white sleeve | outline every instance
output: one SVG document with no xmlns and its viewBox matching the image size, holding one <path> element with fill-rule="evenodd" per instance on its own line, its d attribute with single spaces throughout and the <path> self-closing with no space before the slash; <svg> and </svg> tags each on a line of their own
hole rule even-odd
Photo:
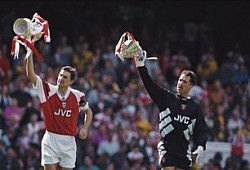
<svg viewBox="0 0 250 170">
<path fill-rule="evenodd" d="M 83 111 L 88 109 L 89 108 L 89 104 L 88 103 L 85 99 L 85 94 L 79 91 L 80 90 L 71 89 L 71 90 L 75 95 L 77 98 L 77 99 L 79 106 L 79 111 Z"/>
<path fill-rule="evenodd" d="M 38 75 L 37 78 L 36 86 L 33 86 L 33 87 L 35 90 L 36 91 L 41 103 L 44 103 L 49 97 L 49 96 L 53 95 L 56 91 L 56 87 L 55 86 L 50 84 L 50 83 L 43 81 Z"/>
</svg>

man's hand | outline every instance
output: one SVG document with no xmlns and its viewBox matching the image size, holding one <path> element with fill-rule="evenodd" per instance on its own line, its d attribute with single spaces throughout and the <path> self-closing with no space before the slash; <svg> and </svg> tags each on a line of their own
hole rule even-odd
<svg viewBox="0 0 250 170">
<path fill-rule="evenodd" d="M 83 128 L 84 129 L 80 129 L 79 134 L 79 138 L 82 139 L 86 139 L 88 135 L 88 130 L 87 130 Z"/>
<path fill-rule="evenodd" d="M 198 146 L 198 148 L 192 153 L 195 157 L 196 156 L 195 162 L 200 166 L 202 166 L 204 162 L 205 157 L 204 148 L 202 146 Z"/>
<path fill-rule="evenodd" d="M 135 61 L 136 67 L 141 67 L 145 65 L 145 60 L 147 56 L 147 52 L 145 50 L 141 50 L 138 54 L 140 54 L 134 57 Z"/>
</svg>

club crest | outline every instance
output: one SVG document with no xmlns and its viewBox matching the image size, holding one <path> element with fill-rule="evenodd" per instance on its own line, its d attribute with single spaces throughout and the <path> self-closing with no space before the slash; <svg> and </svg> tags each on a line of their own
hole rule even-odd
<svg viewBox="0 0 250 170">
<path fill-rule="evenodd" d="M 62 102 L 62 107 L 65 108 L 66 108 L 66 102 Z"/>
<path fill-rule="evenodd" d="M 181 104 L 181 109 L 184 110 L 186 109 L 186 104 Z"/>
</svg>

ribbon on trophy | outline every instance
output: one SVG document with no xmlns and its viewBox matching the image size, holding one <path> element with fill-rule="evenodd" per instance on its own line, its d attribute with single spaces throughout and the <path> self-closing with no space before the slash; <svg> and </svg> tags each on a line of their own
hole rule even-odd
<svg viewBox="0 0 250 170">
<path fill-rule="evenodd" d="M 51 41 L 48 21 L 44 19 L 37 13 L 36 12 L 33 16 L 32 20 L 31 20 L 27 18 L 19 18 L 14 22 L 13 27 L 13 31 L 15 32 L 16 36 L 13 38 L 11 46 L 11 53 L 12 57 L 14 54 L 14 59 L 18 59 L 19 50 L 20 48 L 20 44 L 24 46 L 26 46 L 31 49 L 37 58 L 37 60 L 41 62 L 43 59 L 42 55 L 40 54 L 36 48 L 35 49 L 34 43 L 38 40 L 43 36 L 44 36 L 44 40 L 45 42 L 49 42 Z"/>
</svg>

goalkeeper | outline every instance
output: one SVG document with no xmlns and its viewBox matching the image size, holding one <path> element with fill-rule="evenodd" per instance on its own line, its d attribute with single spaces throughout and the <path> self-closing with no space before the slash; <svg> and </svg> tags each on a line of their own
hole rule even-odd
<svg viewBox="0 0 250 170">
<path fill-rule="evenodd" d="M 132 56 L 125 56 L 125 58 L 134 57 L 136 67 L 137 67 L 141 78 L 146 89 L 152 99 L 156 104 L 160 110 L 159 117 L 159 131 L 161 135 L 161 140 L 158 144 L 159 163 L 163 170 L 172 170 L 191 169 L 193 160 L 200 165 L 203 163 L 204 155 L 204 151 L 206 148 L 207 137 L 206 130 L 206 125 L 200 106 L 192 100 L 189 95 L 189 90 L 197 83 L 197 78 L 194 72 L 190 70 L 183 70 L 179 78 L 176 86 L 177 92 L 173 93 L 166 89 L 160 87 L 153 82 L 144 63 L 147 56 L 146 51 L 142 50 L 138 43 L 137 51 L 133 49 L 136 55 Z M 192 142 L 193 147 L 190 146 Z"/>
</svg>

